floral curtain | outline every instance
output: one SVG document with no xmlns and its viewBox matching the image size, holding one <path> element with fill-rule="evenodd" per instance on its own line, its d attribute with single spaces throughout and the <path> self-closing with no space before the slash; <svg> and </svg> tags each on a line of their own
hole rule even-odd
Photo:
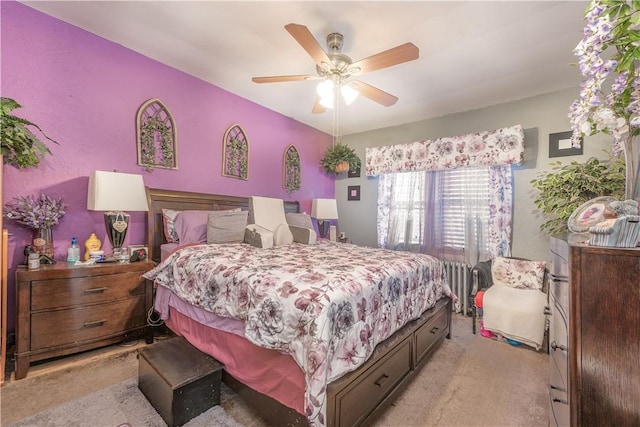
<svg viewBox="0 0 640 427">
<path fill-rule="evenodd" d="M 508 164 L 521 164 L 524 160 L 524 131 L 521 125 L 516 125 L 510 127 L 458 136 L 441 138 L 404 144 L 366 148 L 366 176 L 373 176 L 391 173 L 414 171 L 442 170 L 460 167 L 489 166 Z"/>
</svg>

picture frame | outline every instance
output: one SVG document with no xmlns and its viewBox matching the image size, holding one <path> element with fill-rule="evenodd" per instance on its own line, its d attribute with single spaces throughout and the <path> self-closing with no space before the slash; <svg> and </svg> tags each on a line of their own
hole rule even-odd
<svg viewBox="0 0 640 427">
<path fill-rule="evenodd" d="M 549 158 L 579 155 L 583 155 L 583 139 L 580 137 L 580 147 L 573 147 L 571 141 L 572 131 L 564 131 L 566 132 L 553 133 L 549 134 Z"/>
<path fill-rule="evenodd" d="M 359 201 L 360 199 L 360 186 L 358 185 L 356 186 L 348 186 L 348 200 L 351 201 Z"/>
<path fill-rule="evenodd" d="M 359 167 L 357 168 L 352 170 L 351 168 L 348 172 L 348 178 L 357 178 L 361 176 L 361 168 Z"/>
<path fill-rule="evenodd" d="M 615 198 L 608 196 L 600 196 L 592 199 L 584 203 L 575 210 L 571 215 L 567 224 L 570 231 L 574 233 L 585 233 L 589 232 L 589 228 L 599 223 L 604 220 L 604 212 L 610 202 L 616 200 Z"/>
</svg>

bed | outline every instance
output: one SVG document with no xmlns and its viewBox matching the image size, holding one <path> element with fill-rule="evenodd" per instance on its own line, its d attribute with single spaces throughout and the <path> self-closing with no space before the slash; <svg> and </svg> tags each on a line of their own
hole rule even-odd
<svg viewBox="0 0 640 427">
<path fill-rule="evenodd" d="M 224 364 L 223 381 L 247 401 L 269 423 L 275 425 L 358 425 L 369 422 L 403 390 L 451 331 L 451 299 L 455 298 L 446 284 L 446 274 L 439 261 L 429 257 L 416 257 L 410 254 L 324 241 L 312 246 L 297 244 L 269 249 L 258 249 L 246 244 L 225 245 L 179 244 L 168 250 L 162 211 L 209 211 L 248 210 L 249 198 L 154 189 L 148 188 L 148 246 L 150 258 L 159 264 L 148 276 L 157 283 L 155 307 L 170 329 Z M 285 211 L 299 212 L 298 202 L 284 202 Z M 379 299 L 383 292 L 391 297 Z M 323 270 L 322 263 L 332 266 Z"/>
</svg>

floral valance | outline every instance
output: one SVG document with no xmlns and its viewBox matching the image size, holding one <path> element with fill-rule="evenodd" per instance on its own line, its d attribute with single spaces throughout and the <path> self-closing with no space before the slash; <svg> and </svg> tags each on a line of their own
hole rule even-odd
<svg viewBox="0 0 640 427">
<path fill-rule="evenodd" d="M 378 147 L 366 148 L 366 175 L 373 176 L 388 173 L 428 170 L 436 170 L 451 169 L 461 167 L 490 166 L 506 164 L 521 164 L 524 160 L 524 130 L 520 124 L 510 127 L 458 136 L 440 138 L 432 140 Z"/>
</svg>

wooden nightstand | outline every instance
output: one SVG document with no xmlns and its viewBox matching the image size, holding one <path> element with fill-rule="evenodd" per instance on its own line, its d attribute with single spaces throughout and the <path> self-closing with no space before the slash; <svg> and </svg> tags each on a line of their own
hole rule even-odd
<svg viewBox="0 0 640 427">
<path fill-rule="evenodd" d="M 107 263 L 88 266 L 71 266 L 64 262 L 59 262 L 54 265 L 41 265 L 40 269 L 30 271 L 20 266 L 16 273 L 17 305 L 16 344 L 15 360 L 16 366 L 15 379 L 25 378 L 31 362 L 80 352 L 142 336 L 150 344 L 153 340 L 153 331 L 147 324 L 147 314 L 152 305 L 153 284 L 140 276 L 154 267 L 152 262 L 139 262 L 127 264 Z"/>
</svg>

